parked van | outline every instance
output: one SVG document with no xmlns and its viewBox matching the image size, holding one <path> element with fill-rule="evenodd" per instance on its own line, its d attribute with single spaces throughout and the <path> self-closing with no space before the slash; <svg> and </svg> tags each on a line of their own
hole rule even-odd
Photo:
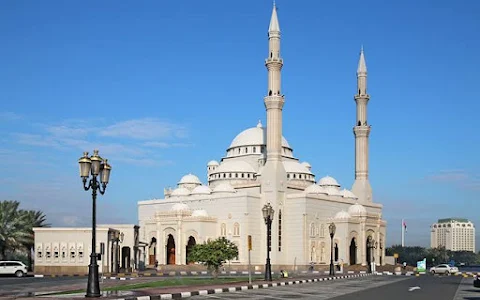
<svg viewBox="0 0 480 300">
<path fill-rule="evenodd" d="M 23 263 L 19 261 L 0 261 L 0 275 L 14 275 L 18 277 L 22 277 L 26 275 L 27 273 L 27 266 Z"/>
</svg>

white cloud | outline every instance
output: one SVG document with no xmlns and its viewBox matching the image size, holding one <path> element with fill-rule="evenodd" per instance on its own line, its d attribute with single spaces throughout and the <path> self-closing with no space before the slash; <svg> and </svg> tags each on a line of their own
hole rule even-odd
<svg viewBox="0 0 480 300">
<path fill-rule="evenodd" d="M 441 184 L 445 184 L 448 183 L 464 189 L 471 190 L 480 190 L 480 176 L 471 173 L 465 170 L 459 170 L 443 170 L 427 175 L 424 179 L 430 182 Z"/>
<path fill-rule="evenodd" d="M 188 147 L 193 145 L 179 140 L 187 137 L 187 131 L 185 127 L 178 124 L 151 118 L 124 121 L 112 124 L 107 124 L 98 121 L 66 120 L 56 124 L 33 124 L 37 131 L 36 133 L 17 132 L 11 134 L 14 141 L 21 144 L 38 147 L 52 148 L 63 151 L 76 151 L 80 152 L 100 149 L 100 155 L 116 161 L 145 166 L 157 166 L 174 163 L 162 158 L 158 149 L 177 147 Z M 133 142 L 140 139 L 144 141 L 140 143 Z M 103 123 L 102 126 L 94 123 Z M 169 139 L 167 141 L 161 139 Z"/>
<path fill-rule="evenodd" d="M 23 116 L 12 112 L 0 112 L 0 121 L 15 121 L 20 120 L 24 118 Z"/>
<path fill-rule="evenodd" d="M 186 137 L 187 133 L 185 128 L 176 124 L 151 118 L 143 118 L 145 119 L 130 120 L 117 123 L 109 126 L 100 131 L 100 135 L 114 137 L 122 137 L 145 140 L 151 140 L 174 137 L 178 138 L 182 138 Z"/>
</svg>

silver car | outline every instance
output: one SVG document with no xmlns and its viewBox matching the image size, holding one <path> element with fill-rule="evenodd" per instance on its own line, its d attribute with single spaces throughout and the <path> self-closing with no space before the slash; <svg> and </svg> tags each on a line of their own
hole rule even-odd
<svg viewBox="0 0 480 300">
<path fill-rule="evenodd" d="M 21 262 L 19 261 L 0 261 L 0 275 L 14 275 L 18 277 L 22 277 L 26 275 L 27 273 L 27 266 Z"/>
<path fill-rule="evenodd" d="M 447 264 L 441 264 L 430 268 L 430 273 L 433 274 L 446 274 L 444 275 L 454 274 L 458 272 L 459 271 L 457 267 L 453 267 Z"/>
</svg>

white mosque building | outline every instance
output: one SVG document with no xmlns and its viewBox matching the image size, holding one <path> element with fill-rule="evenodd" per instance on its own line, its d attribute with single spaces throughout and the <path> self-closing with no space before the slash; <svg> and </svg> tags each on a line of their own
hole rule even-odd
<svg viewBox="0 0 480 300">
<path fill-rule="evenodd" d="M 285 99 L 281 89 L 281 72 L 283 64 L 280 49 L 281 34 L 276 9 L 274 5 L 268 32 L 269 51 L 265 64 L 268 71 L 268 89 L 264 100 L 267 116 L 266 126 L 259 123 L 254 127 L 244 130 L 235 137 L 226 151 L 226 155 L 218 161 L 214 160 L 207 163 L 207 181 L 204 185 L 197 176 L 190 174 L 183 176 L 175 189 L 164 189 L 164 199 L 138 201 L 138 212 L 141 240 L 149 243 L 144 252 L 147 265 L 153 265 L 157 261 L 159 265 L 184 265 L 188 263 L 188 251 L 190 246 L 220 237 L 226 237 L 238 246 L 239 255 L 230 265 L 247 266 L 248 258 L 247 236 L 252 236 L 251 264 L 263 267 L 266 257 L 266 228 L 261 208 L 268 203 L 275 209 L 272 225 L 271 260 L 273 267 L 319 265 L 329 265 L 332 248 L 334 260 L 349 265 L 359 264 L 367 266 L 372 260 L 381 265 L 385 264 L 385 253 L 386 223 L 382 218 L 382 205 L 373 202 L 372 191 L 368 177 L 368 141 L 371 128 L 367 121 L 367 106 L 369 99 L 367 92 L 367 70 L 362 48 L 357 71 L 356 120 L 353 130 L 355 138 L 355 180 L 351 190 L 345 189 L 332 177 L 326 176 L 317 181 L 309 163 L 301 161 L 294 156 L 293 149 L 282 135 L 282 111 Z M 332 247 L 328 227 L 333 222 L 337 226 Z M 378 241 L 376 249 L 367 247 L 368 238 Z"/>
</svg>

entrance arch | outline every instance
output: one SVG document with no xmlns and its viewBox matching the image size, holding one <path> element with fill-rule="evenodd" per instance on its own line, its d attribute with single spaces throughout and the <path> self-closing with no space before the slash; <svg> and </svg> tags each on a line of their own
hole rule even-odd
<svg viewBox="0 0 480 300">
<path fill-rule="evenodd" d="M 365 244 L 366 246 L 366 258 L 367 264 L 369 267 L 372 261 L 371 256 L 371 248 L 369 247 L 371 243 L 372 238 L 373 237 L 369 236 L 368 237 Z"/>
<path fill-rule="evenodd" d="M 188 240 L 188 242 L 186 246 L 186 264 L 193 264 L 193 262 L 190 262 L 189 259 L 189 255 L 192 248 L 192 247 L 196 245 L 196 241 L 194 237 L 192 236 L 190 236 Z"/>
<path fill-rule="evenodd" d="M 175 241 L 173 235 L 169 234 L 168 237 L 166 248 L 166 264 L 175 264 Z"/>
<path fill-rule="evenodd" d="M 121 268 L 125 270 L 128 270 L 130 267 L 131 258 L 130 247 L 124 246 L 121 251 L 122 262 L 121 263 Z"/>
<path fill-rule="evenodd" d="M 149 257 L 149 265 L 155 265 L 156 255 L 156 249 L 157 241 L 155 237 L 152 237 L 151 242 L 150 242 L 148 251 Z"/>
<path fill-rule="evenodd" d="M 349 251 L 350 261 L 350 265 L 354 265 L 357 264 L 357 246 L 355 237 L 354 236 L 351 240 Z"/>
</svg>

